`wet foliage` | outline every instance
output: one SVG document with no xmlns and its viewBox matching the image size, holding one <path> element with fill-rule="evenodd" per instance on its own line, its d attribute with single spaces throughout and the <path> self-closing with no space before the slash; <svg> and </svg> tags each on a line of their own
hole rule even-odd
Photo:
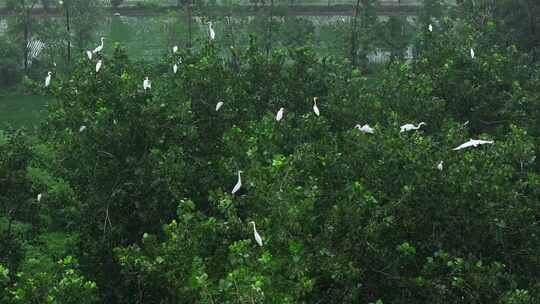
<svg viewBox="0 0 540 304">
<path fill-rule="evenodd" d="M 415 42 L 417 53 L 411 61 L 394 60 L 374 76 L 351 66 L 345 61 L 319 56 L 313 48 L 299 46 L 267 50 L 253 37 L 249 46 L 225 53 L 213 42 L 204 43 L 198 50 L 183 48 L 162 58 L 156 65 L 131 60 L 121 45 L 115 45 L 113 55 L 98 54 L 92 59 L 76 57 L 72 74 L 53 73 L 50 87 L 28 80 L 29 88 L 55 98 L 36 135 L 23 130 L 0 131 L 0 303 L 473 303 L 530 304 L 540 302 L 540 180 L 538 162 L 540 72 L 532 57 L 517 46 L 498 44 L 498 25 L 490 22 L 484 29 L 448 16 L 433 24 L 433 32 L 424 23 Z M 471 138 L 495 141 L 491 144 L 459 150 L 454 149 Z M 419 130 L 400 132 L 402 124 L 426 122 Z M 232 195 L 238 170 L 243 171 L 241 189 Z M 255 243 L 252 220 L 262 238 L 263 247 Z M 372 126 L 373 134 L 360 132 L 355 124 Z M 313 112 L 313 97 L 317 97 L 320 117 Z M 142 89 L 145 76 L 153 83 L 150 89 Z M 283 119 L 276 122 L 275 115 L 283 107 Z M 97 60 L 104 62 L 100 72 L 94 71 Z"/>
</svg>

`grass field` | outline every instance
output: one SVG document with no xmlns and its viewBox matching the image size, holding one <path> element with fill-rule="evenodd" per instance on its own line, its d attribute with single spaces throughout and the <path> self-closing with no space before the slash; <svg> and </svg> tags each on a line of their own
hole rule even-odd
<svg viewBox="0 0 540 304">
<path fill-rule="evenodd" d="M 31 127 L 39 124 L 40 120 L 44 118 L 45 115 L 47 99 L 41 96 L 0 96 L 0 129 L 4 128 L 8 124 L 14 127 Z"/>
</svg>

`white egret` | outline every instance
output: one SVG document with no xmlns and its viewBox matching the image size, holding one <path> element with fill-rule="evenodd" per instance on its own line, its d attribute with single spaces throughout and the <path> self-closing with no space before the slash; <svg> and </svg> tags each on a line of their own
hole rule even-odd
<svg viewBox="0 0 540 304">
<path fill-rule="evenodd" d="M 42 194 L 40 192 L 37 196 L 37 202 L 39 203 L 40 202 L 42 198 Z"/>
<path fill-rule="evenodd" d="M 82 132 L 86 130 L 86 126 L 84 125 L 80 127 L 79 132 Z"/>
<path fill-rule="evenodd" d="M 234 194 L 241 188 L 242 184 L 241 177 L 241 173 L 243 173 L 244 172 L 239 170 L 237 174 L 238 174 L 238 179 L 236 184 L 231 192 L 233 194 Z"/>
<path fill-rule="evenodd" d="M 87 49 L 86 54 L 89 60 L 92 60 L 93 55 L 92 51 L 88 50 Z"/>
<path fill-rule="evenodd" d="M 214 40 L 215 38 L 215 32 L 213 28 L 212 27 L 213 24 L 210 20 L 208 23 L 209 36 L 211 40 Z"/>
<path fill-rule="evenodd" d="M 453 149 L 455 151 L 471 147 L 476 147 L 480 145 L 489 144 L 493 144 L 494 142 L 495 141 L 477 140 L 470 139 L 470 140 Z"/>
<path fill-rule="evenodd" d="M 413 130 L 419 130 L 422 125 L 426 125 L 426 123 L 424 122 L 420 122 L 417 127 L 412 124 L 406 124 L 400 127 L 400 133 L 401 133 Z"/>
<path fill-rule="evenodd" d="M 318 116 L 320 116 L 320 112 L 318 108 L 317 103 L 318 97 L 314 97 L 314 100 L 313 98 L 314 102 L 313 109 L 314 113 Z"/>
<path fill-rule="evenodd" d="M 151 82 L 148 77 L 145 77 L 144 81 L 143 82 L 143 87 L 146 92 L 147 89 L 151 89 Z"/>
<path fill-rule="evenodd" d="M 97 74 L 99 72 L 102 66 L 102 60 L 99 60 L 96 65 L 96 68 L 95 69 Z"/>
<path fill-rule="evenodd" d="M 475 57 L 475 52 L 472 47 L 470 50 L 470 55 L 473 60 Z"/>
<path fill-rule="evenodd" d="M 428 29 L 430 32 L 433 32 L 433 28 L 432 24 L 429 24 Z"/>
<path fill-rule="evenodd" d="M 215 109 L 216 111 L 220 111 L 219 110 L 223 105 L 224 103 L 221 101 L 217 103 Z"/>
<path fill-rule="evenodd" d="M 178 65 L 176 64 L 174 64 L 173 69 L 174 74 L 176 74 L 178 70 Z"/>
<path fill-rule="evenodd" d="M 364 133 L 374 134 L 374 129 L 367 124 L 366 124 L 362 126 L 359 124 L 358 124 L 354 127 L 356 128 L 360 131 Z"/>
<path fill-rule="evenodd" d="M 255 240 L 257 244 L 261 247 L 263 246 L 262 238 L 261 237 L 256 229 L 255 223 L 256 222 L 252 221 L 249 223 L 253 225 L 253 231 Z"/>
<path fill-rule="evenodd" d="M 94 54 L 102 51 L 104 46 L 104 39 L 106 38 L 102 37 L 101 38 L 101 44 L 93 50 L 93 52 Z"/>
<path fill-rule="evenodd" d="M 441 160 L 437 165 L 437 169 L 440 171 L 444 170 L 443 169 L 443 161 Z"/>
<path fill-rule="evenodd" d="M 173 53 L 177 53 L 178 51 L 178 46 L 174 45 L 176 46 L 173 46 L 172 51 L 173 49 Z"/>
<path fill-rule="evenodd" d="M 276 121 L 278 121 L 278 122 L 282 120 L 284 112 L 284 108 L 282 108 L 284 107 L 280 108 L 276 115 Z"/>
<path fill-rule="evenodd" d="M 52 72 L 49 71 L 47 76 L 45 80 L 45 87 L 48 87 L 50 84 L 52 76 Z"/>
</svg>

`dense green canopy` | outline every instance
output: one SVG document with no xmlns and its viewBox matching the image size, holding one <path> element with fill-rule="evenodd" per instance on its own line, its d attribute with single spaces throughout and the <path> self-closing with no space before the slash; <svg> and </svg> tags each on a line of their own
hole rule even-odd
<svg viewBox="0 0 540 304">
<path fill-rule="evenodd" d="M 6 129 L 0 132 L 0 303 L 295 303 L 476 303 L 531 304 L 540 302 L 540 177 L 537 159 L 540 143 L 540 73 L 532 51 L 500 40 L 504 26 L 488 18 L 480 28 L 474 20 L 451 14 L 426 19 L 417 27 L 414 58 L 406 61 L 395 58 L 372 73 L 350 65 L 351 61 L 319 54 L 310 46 L 268 49 L 254 36 L 247 47 L 224 51 L 216 41 L 205 42 L 196 49 L 181 48 L 177 53 L 170 52 L 154 64 L 131 60 L 123 46 L 115 44 L 111 53 L 96 53 L 90 61 L 84 54 L 75 55 L 69 73 L 53 72 L 50 86 L 44 87 L 42 81 L 25 80 L 29 90 L 55 98 L 47 107 L 47 116 L 36 130 Z M 455 150 L 470 139 L 483 139 L 494 143 Z M 425 123 L 419 130 L 400 132 L 401 125 Z M 232 195 L 239 170 L 243 171 L 241 189 Z M 252 220 L 262 238 L 263 246 L 256 244 Z M 373 134 L 355 128 L 356 124 L 372 126 Z M 151 89 L 142 89 L 145 76 L 151 81 Z M 274 119 L 279 109 L 284 108 L 282 121 Z M 320 116 L 312 111 L 315 96 Z M 95 67 L 100 59 L 103 64 L 98 73 Z"/>
</svg>

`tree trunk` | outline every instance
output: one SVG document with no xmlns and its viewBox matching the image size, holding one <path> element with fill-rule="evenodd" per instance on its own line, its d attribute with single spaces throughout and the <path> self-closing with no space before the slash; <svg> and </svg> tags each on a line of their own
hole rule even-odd
<svg viewBox="0 0 540 304">
<path fill-rule="evenodd" d="M 237 59 L 236 52 L 236 46 L 235 42 L 234 31 L 233 26 L 231 20 L 231 16 L 227 16 L 227 20 L 230 33 L 231 41 L 231 46 L 233 50 L 231 52 L 233 69 L 238 72 L 239 70 L 238 57 Z"/>
<path fill-rule="evenodd" d="M 28 18 L 30 18 L 30 16 L 31 12 L 27 12 L 30 14 L 28 14 L 23 18 L 25 18 L 24 27 L 24 66 L 25 74 L 28 75 L 28 70 L 29 52 L 28 44 L 29 42 L 29 22 Z"/>
<path fill-rule="evenodd" d="M 273 23 L 272 25 L 273 18 L 273 14 L 274 0 L 271 0 L 270 7 L 269 15 L 268 34 L 268 39 L 267 41 L 266 46 L 267 58 L 270 54 L 270 52 L 272 48 L 272 29 Z"/>
<path fill-rule="evenodd" d="M 64 2 L 65 8 L 66 20 L 67 40 L 67 60 L 68 66 L 70 65 L 71 57 L 71 45 L 70 26 L 70 16 L 69 1 L 71 0 L 65 0 L 65 4 Z"/>
<path fill-rule="evenodd" d="M 192 1 L 194 0 L 189 0 L 188 3 L 188 48 L 191 48 L 192 46 Z"/>
<path fill-rule="evenodd" d="M 357 0 L 355 7 L 355 9 L 353 19 L 351 23 L 352 23 L 351 37 L 351 46 L 350 53 L 352 66 L 353 68 L 357 67 L 357 20 L 359 12 L 360 0 Z"/>
<path fill-rule="evenodd" d="M 537 34 L 536 35 L 537 29 L 536 30 L 537 25 L 536 16 L 534 8 L 534 4 L 533 4 L 529 1 L 525 1 L 526 9 L 528 16 L 529 25 L 530 37 L 534 37 L 532 41 L 530 41 L 529 45 L 532 55 L 534 61 L 536 62 L 538 49 L 538 45 Z"/>
</svg>

